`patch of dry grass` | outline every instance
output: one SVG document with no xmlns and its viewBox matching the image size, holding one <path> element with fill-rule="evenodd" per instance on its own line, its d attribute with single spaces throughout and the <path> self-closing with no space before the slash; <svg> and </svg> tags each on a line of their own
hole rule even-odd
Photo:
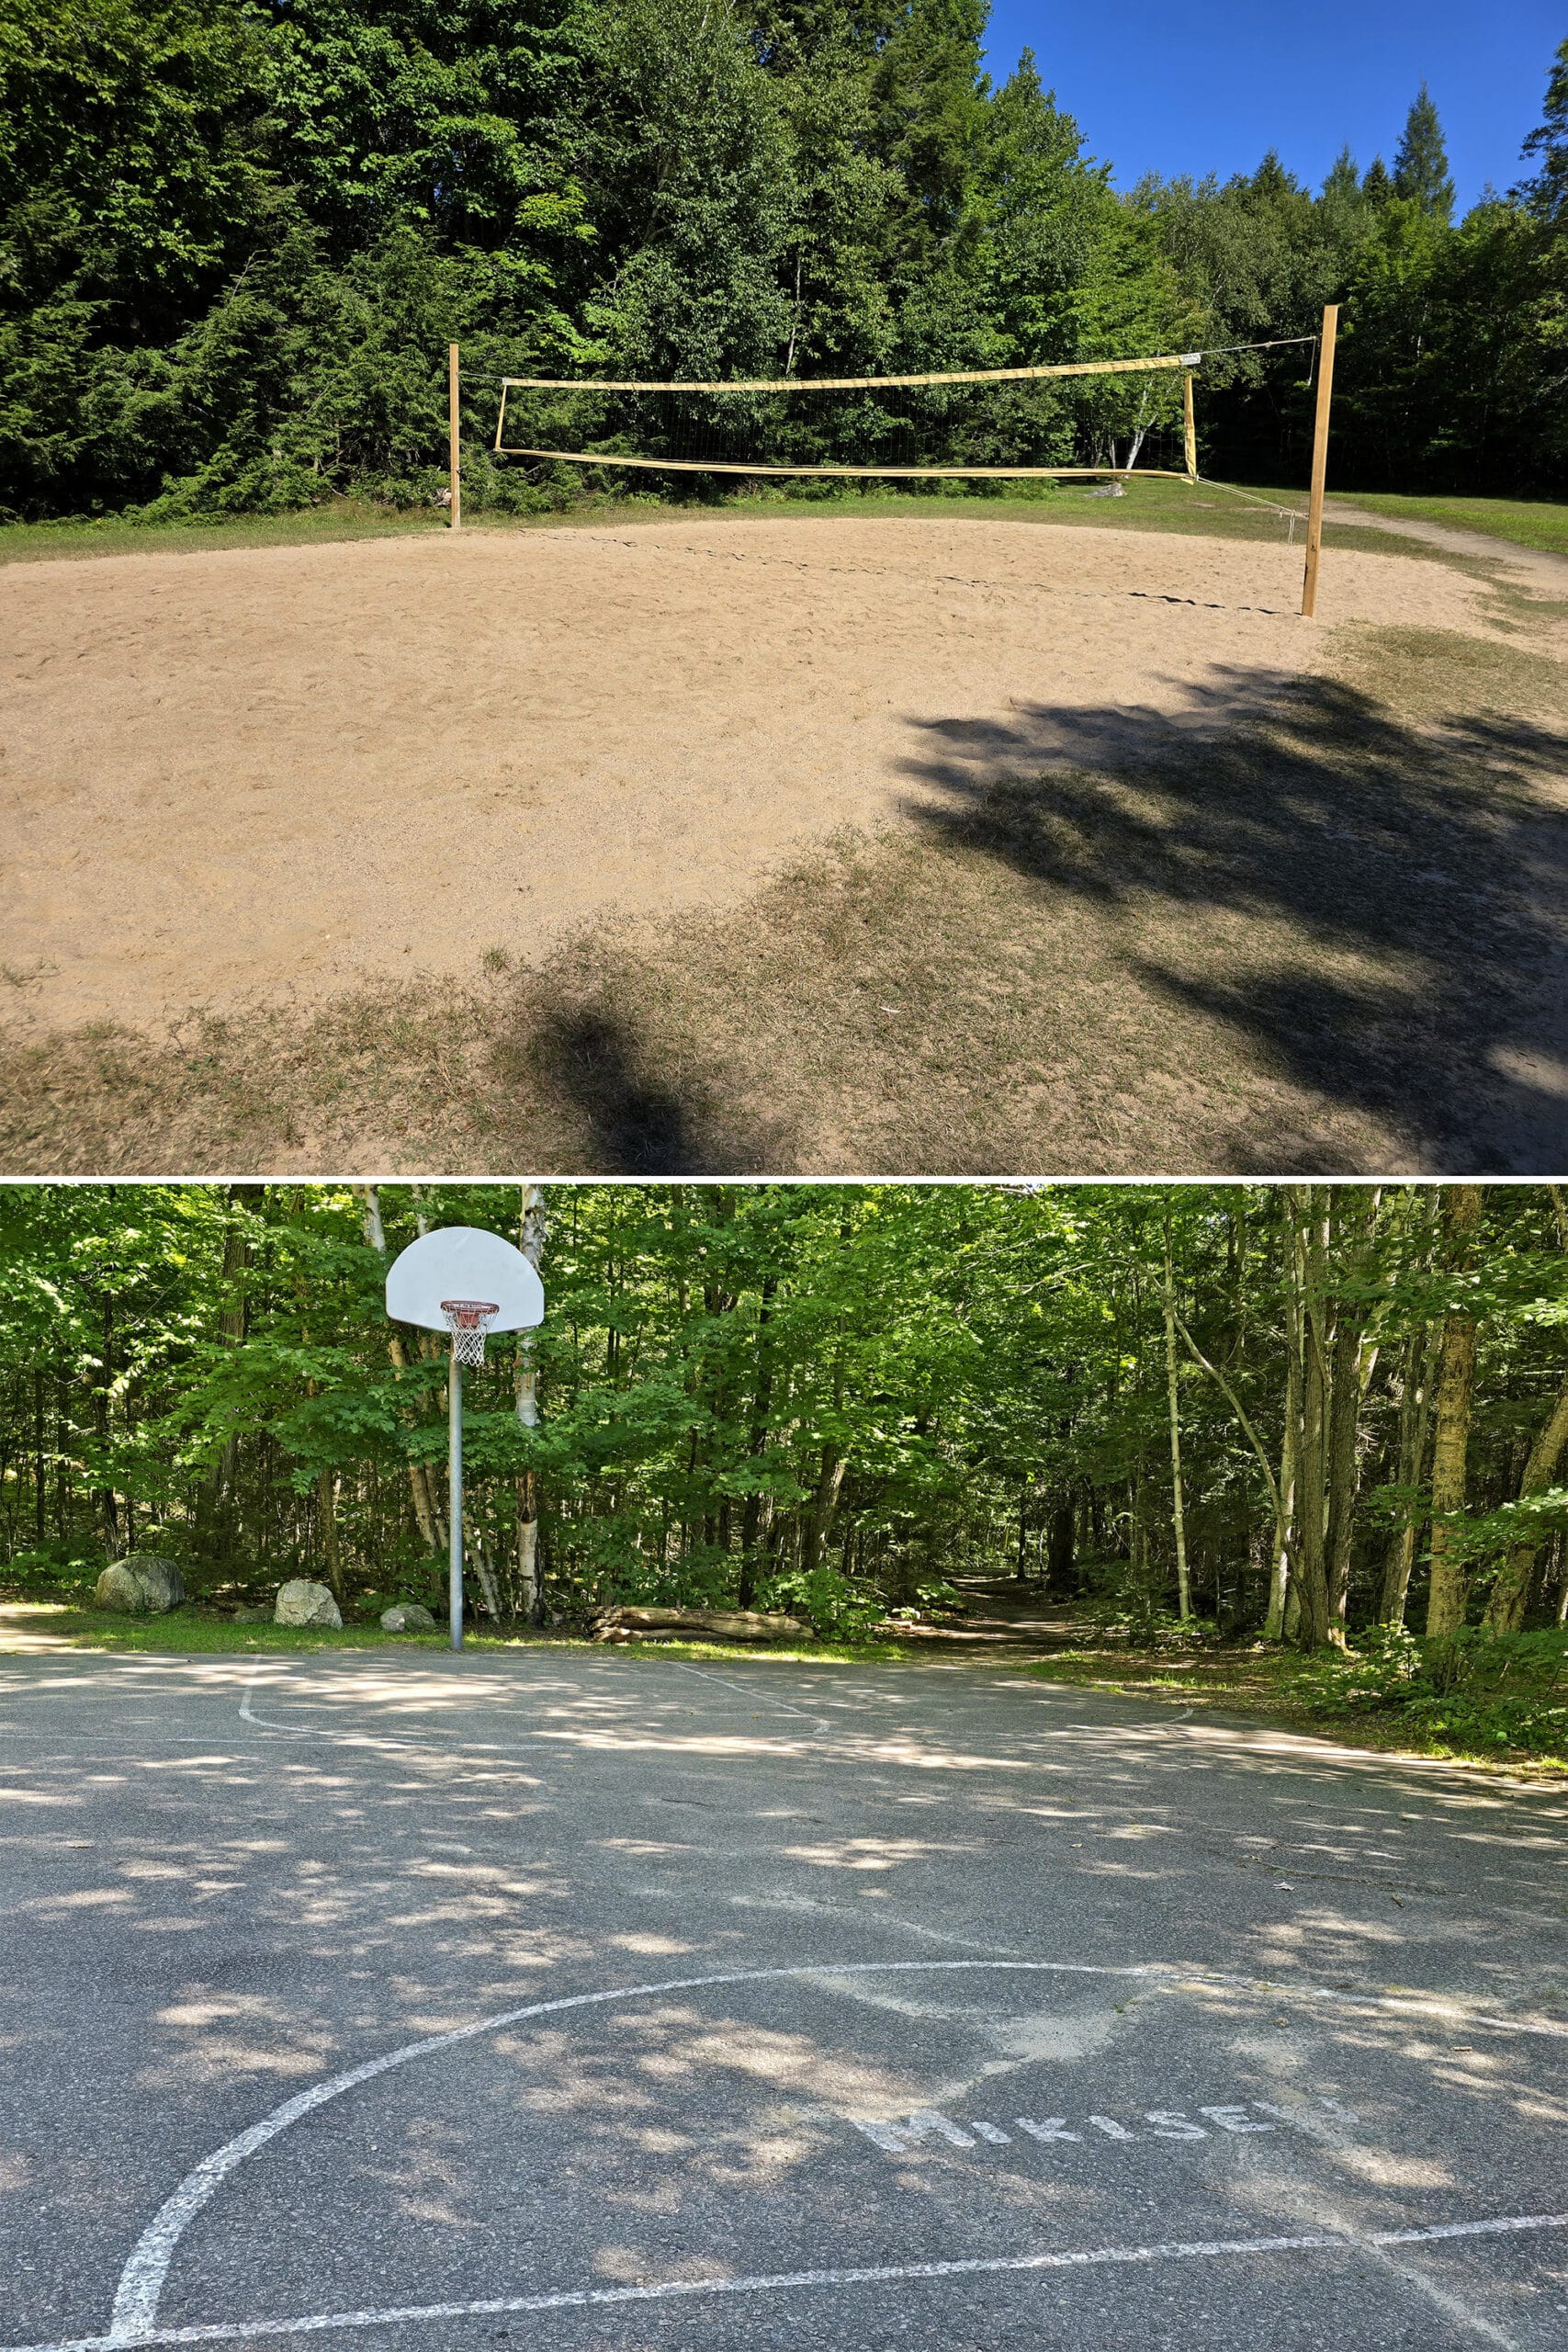
<svg viewBox="0 0 1568 2352">
<path fill-rule="evenodd" d="M 0 1160 L 13 1173 L 597 1172 L 964 1173 L 1558 1172 L 1568 1147 L 1560 995 L 1568 842 L 1542 801 L 1568 752 L 1568 669 L 1530 647 L 1441 632 L 1359 628 L 1340 634 L 1335 674 L 1307 679 L 1209 738 L 1154 737 L 1142 762 L 1061 770 L 1021 716 L 998 784 L 937 732 L 914 786 L 912 823 L 880 839 L 847 838 L 785 873 L 739 910 L 584 936 L 536 972 L 491 956 L 474 985 L 360 993 L 319 1011 L 191 1015 L 152 1038 L 105 1027 L 44 1039 L 14 1023 L 0 1052 Z"/>
</svg>

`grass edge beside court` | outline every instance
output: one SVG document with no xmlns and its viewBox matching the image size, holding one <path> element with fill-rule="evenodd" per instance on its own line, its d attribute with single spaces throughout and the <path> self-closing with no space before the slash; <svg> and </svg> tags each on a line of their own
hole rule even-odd
<svg viewBox="0 0 1568 2352">
<path fill-rule="evenodd" d="M 943 522 L 981 521 L 1261 539 L 1303 548 L 1306 492 L 1203 480 L 1195 486 L 1150 480 L 1119 501 L 1099 501 L 1073 488 L 1050 494 L 956 494 L 875 490 L 807 496 L 739 492 L 715 500 L 590 495 L 568 505 L 532 513 L 479 508 L 464 521 L 463 537 L 720 522 L 910 518 Z M 364 541 L 451 536 L 445 514 L 430 507 L 399 508 L 352 495 L 300 509 L 153 522 L 121 516 L 0 522 L 0 570 L 19 564 L 132 556 L 306 548 Z M 1508 542 L 1507 516 L 1530 511 L 1520 502 L 1405 500 L 1390 493 L 1337 495 L 1325 524 L 1325 547 L 1442 560 L 1442 552 L 1415 538 L 1401 540 L 1356 518 L 1354 508 L 1450 523 Z M 1568 507 L 1541 503 L 1543 537 L 1515 534 L 1518 545 L 1568 550 Z M 1490 505 L 1507 510 L 1488 521 L 1473 515 Z M 1449 503 L 1466 512 L 1438 512 Z"/>
<path fill-rule="evenodd" d="M 1568 557 L 1568 503 L 1540 500 L 1515 500 L 1452 495 L 1435 495 L 1330 491 L 1330 503 L 1342 515 L 1358 507 L 1394 521 L 1404 519 L 1438 524 L 1483 535 L 1506 544 Z"/>
</svg>

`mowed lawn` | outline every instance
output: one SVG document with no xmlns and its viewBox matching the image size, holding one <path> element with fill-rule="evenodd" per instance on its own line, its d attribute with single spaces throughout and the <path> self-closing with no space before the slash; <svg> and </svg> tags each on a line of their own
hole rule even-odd
<svg viewBox="0 0 1568 2352">
<path fill-rule="evenodd" d="M 1446 525 L 1547 552 L 1568 557 L 1568 504 L 1540 500 L 1527 501 L 1461 496 L 1416 496 L 1357 492 L 1335 502 L 1340 511 L 1359 506 L 1393 519 L 1408 519 Z"/>
</svg>

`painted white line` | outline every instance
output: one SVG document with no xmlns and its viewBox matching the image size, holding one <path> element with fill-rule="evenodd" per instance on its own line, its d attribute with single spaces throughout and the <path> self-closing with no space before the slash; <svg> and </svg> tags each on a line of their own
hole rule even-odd
<svg viewBox="0 0 1568 2352">
<path fill-rule="evenodd" d="M 338 1731 L 314 1725 L 286 1724 L 256 1714 L 252 1704 L 257 1677 L 262 1669 L 259 1662 L 246 1685 L 240 1704 L 240 1716 L 254 1726 L 275 1736 L 310 1737 L 341 1746 L 429 1756 L 450 1761 L 476 1760 L 482 1762 L 507 1757 L 524 1758 L 529 1751 L 493 1743 L 404 1739 L 389 1735 Z"/>
<path fill-rule="evenodd" d="M 240 1715 L 253 1725 L 277 1736 L 306 1736 L 326 1740 L 333 1744 L 413 1751 L 423 1747 L 429 1753 L 450 1756 L 452 1749 L 434 1742 L 415 1742 L 383 1734 L 346 1733 L 312 1725 L 288 1724 L 255 1714 L 253 1705 L 256 1681 L 262 1668 L 259 1661 L 247 1683 L 240 1702 Z"/>
<path fill-rule="evenodd" d="M 3 2352 L 130 2352 L 130 2347 L 173 2346 L 458 2320 L 720 2295 L 740 2295 L 1010 2273 L 1046 2272 L 1179 2260 L 1249 2257 L 1303 2251 L 1355 2254 L 1455 2238 L 1509 2234 L 1568 2226 L 1567 2212 L 1492 2219 L 1355 2236 L 1319 2231 L 1266 2237 L 1046 2251 L 1023 2256 L 962 2259 L 924 2264 L 815 2269 L 746 2278 L 682 2279 L 639 2286 L 577 2289 L 549 2294 L 317 2313 L 290 2319 L 192 2324 L 6 2348 Z"/>
<path fill-rule="evenodd" d="M 388 1735 L 344 1732 L 313 1725 L 288 1724 L 255 1714 L 252 1704 L 257 1679 L 265 1661 L 257 1661 L 239 1703 L 241 1716 L 254 1726 L 277 1736 L 310 1736 L 334 1744 L 427 1755 L 451 1760 L 531 1757 L 534 1751 L 518 1747 L 463 1738 L 461 1733 L 444 1742 L 430 1738 L 417 1740 L 400 1738 Z M 547 1729 L 533 1734 L 535 1739 L 570 1736 L 570 1733 Z M 691 1674 L 703 1672 L 680 1661 L 666 1661 Z M 824 1733 L 832 1727 L 825 1720 L 815 1722 L 814 1729 Z M 787 1705 L 782 1711 L 797 1714 L 802 1712 Z M 769 1702 L 772 1711 L 778 1711 L 779 1702 Z M 724 1682 L 725 1677 L 715 1676 L 708 1678 Z"/>
<path fill-rule="evenodd" d="M 183 2179 L 143 2232 L 121 2273 L 111 2316 L 109 2341 L 119 2345 L 139 2341 L 156 2327 L 157 2309 L 171 2261 L 184 2231 L 241 2163 L 295 2122 L 361 2084 L 421 2058 L 532 2018 L 691 1989 L 825 1976 L 983 1969 L 1132 1978 L 1160 1973 L 1157 1963 L 1118 1966 L 1034 1962 L 964 1960 L 811 1965 L 729 1973 L 587 1993 L 520 2007 L 442 2034 L 423 2038 L 321 2082 L 289 2099 L 209 2155 Z"/>
<path fill-rule="evenodd" d="M 261 1670 L 259 1664 L 252 1671 L 241 1697 L 239 1711 L 243 1719 L 259 1728 L 292 1736 L 311 1736 L 312 1727 L 280 1724 L 256 1715 L 252 1708 L 257 1678 Z"/>
<path fill-rule="evenodd" d="M 973 1971 L 1164 1980 L 1171 1989 L 1232 1987 L 1256 1995 L 1262 1988 L 1255 1981 L 1155 1962 L 1122 1965 L 1001 1960 L 922 1960 L 899 1962 L 822 1963 L 719 1973 L 585 1993 L 523 2006 L 400 2047 L 301 2091 L 209 2155 L 183 2179 L 149 2223 L 127 2261 L 117 2290 L 108 2341 L 137 2342 L 155 2327 L 158 2305 L 173 2256 L 186 2227 L 239 2165 L 298 2120 L 360 2085 L 408 2064 L 530 2018 L 680 1991 L 740 1984 L 840 1976 Z M 1361 2005 L 1407 2014 L 1411 2004 L 1373 1996 Z M 1532 2023 L 1510 2029 L 1527 2032 L 1566 2033 L 1568 2027 Z M 1315 1997 L 1350 2003 L 1355 1996 L 1328 1993 L 1325 1988 L 1301 1988 Z M 1286 1987 L 1268 1986 L 1273 1998 L 1284 1997 Z"/>
<path fill-rule="evenodd" d="M 833 1728 L 830 1720 L 818 1717 L 813 1718 L 808 1712 L 772 1697 L 762 1699 L 762 1712 L 786 1712 L 811 1723 L 815 1733 L 827 1734 Z M 740 1693 L 756 1702 L 756 1694 L 747 1690 L 747 1686 L 707 1668 L 697 1668 L 685 1661 L 670 1660 L 679 1670 L 719 1682 L 726 1687 Z"/>
<path fill-rule="evenodd" d="M 1439 2241 L 1568 2225 L 1568 2213 L 1550 2216 L 1522 2217 L 1430 2225 L 1415 2229 L 1377 2233 L 1367 2242 L 1380 2247 Z"/>
</svg>

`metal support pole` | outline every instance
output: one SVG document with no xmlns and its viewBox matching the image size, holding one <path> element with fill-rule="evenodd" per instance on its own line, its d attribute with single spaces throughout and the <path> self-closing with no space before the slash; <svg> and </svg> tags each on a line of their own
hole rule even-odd
<svg viewBox="0 0 1568 2352">
<path fill-rule="evenodd" d="M 456 531 L 461 523 L 459 378 L 459 345 L 454 343 L 449 345 L 449 463 L 450 483 L 449 526 Z"/>
<path fill-rule="evenodd" d="M 463 1645 L 463 1555 L 462 1417 L 462 1369 L 454 1346 L 449 1373 L 449 1645 L 453 1651 L 461 1651 Z"/>
<path fill-rule="evenodd" d="M 1313 617 L 1315 608 L 1326 464 L 1326 456 L 1338 306 L 1330 304 L 1324 309 L 1318 358 L 1318 372 L 1305 560 L 1301 610 L 1303 616 Z"/>
</svg>

